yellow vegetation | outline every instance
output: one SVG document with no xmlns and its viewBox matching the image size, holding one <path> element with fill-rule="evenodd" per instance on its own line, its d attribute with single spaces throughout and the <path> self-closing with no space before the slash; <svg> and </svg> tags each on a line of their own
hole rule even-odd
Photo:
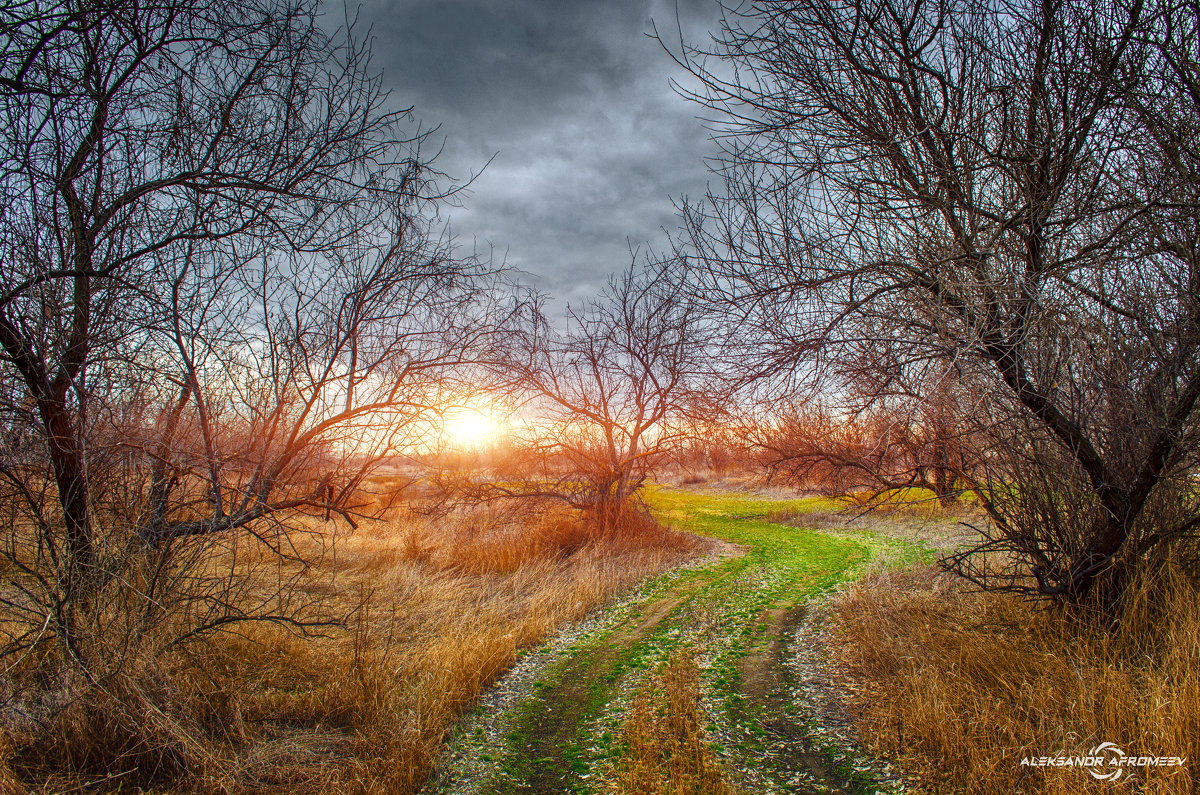
<svg viewBox="0 0 1200 795">
<path fill-rule="evenodd" d="M 856 583 L 839 599 L 834 615 L 834 654 L 847 678 L 861 735 L 880 754 L 895 757 L 929 792 L 1012 793 L 1191 793 L 1200 783 L 1200 596 L 1194 582 L 1170 565 L 1138 583 L 1113 628 L 1005 596 L 969 592 L 961 585 L 929 570 L 875 574 Z M 1184 767 L 1127 768 L 1117 781 L 1097 781 L 1086 768 L 1021 766 L 1022 758 L 1082 755 L 1103 742 L 1116 743 L 1126 754 L 1188 757 Z"/>
<path fill-rule="evenodd" d="M 734 792 L 717 757 L 708 745 L 702 728 L 704 723 L 700 700 L 699 675 L 693 653 L 686 647 L 676 652 L 671 659 L 637 694 L 624 726 L 621 739 L 626 751 L 620 758 L 613 776 L 613 790 L 624 795 L 720 795 Z"/>
<path fill-rule="evenodd" d="M 580 617 L 621 589 L 680 560 L 693 547 L 693 538 L 649 523 L 598 539 L 576 513 L 540 504 L 533 509 L 465 509 L 439 519 L 407 516 L 366 524 L 350 536 L 341 528 L 335 552 L 313 568 L 308 589 L 350 616 L 347 629 L 307 638 L 274 625 L 243 625 L 202 644 L 190 644 L 153 659 L 138 659 L 125 673 L 70 705 L 37 740 L 16 736 L 4 750 L 8 767 L 0 770 L 0 792 L 57 792 L 89 784 L 88 792 L 135 784 L 184 791 L 402 793 L 416 790 L 436 763 L 445 732 L 479 692 L 512 663 L 519 650 L 538 642 L 562 622 Z"/>
</svg>

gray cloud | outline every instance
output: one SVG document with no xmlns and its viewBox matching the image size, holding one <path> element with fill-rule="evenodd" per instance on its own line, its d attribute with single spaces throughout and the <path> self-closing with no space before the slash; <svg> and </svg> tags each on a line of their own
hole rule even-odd
<svg viewBox="0 0 1200 795">
<path fill-rule="evenodd" d="M 374 0 L 362 6 L 359 19 L 373 28 L 375 62 L 399 105 L 415 105 L 415 113 L 426 125 L 437 124 L 446 146 L 437 166 L 458 179 L 477 172 L 494 155 L 492 163 L 473 183 L 462 207 L 448 211 L 453 227 L 467 245 L 496 246 L 513 266 L 534 274 L 539 287 L 568 300 L 592 293 L 610 273 L 629 263 L 628 246 L 650 241 L 662 248 L 661 227 L 676 227 L 671 197 L 702 192 L 707 178 L 703 158 L 713 151 L 706 132 L 695 118 L 696 108 L 675 95 L 667 82 L 680 74 L 658 43 L 646 36 L 654 18 L 662 29 L 675 29 L 676 5 L 666 0 L 619 0 L 615 2 L 571 2 L 563 0 Z M 717 7 L 709 0 L 680 3 L 680 19 L 690 37 L 698 36 L 717 23 Z"/>
</svg>

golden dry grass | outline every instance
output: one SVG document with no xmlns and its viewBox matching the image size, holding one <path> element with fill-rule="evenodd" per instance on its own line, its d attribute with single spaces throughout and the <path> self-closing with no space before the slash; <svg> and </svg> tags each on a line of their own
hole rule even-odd
<svg viewBox="0 0 1200 795">
<path fill-rule="evenodd" d="M 927 570 L 875 574 L 858 582 L 840 597 L 833 615 L 833 656 L 843 674 L 860 734 L 875 751 L 899 760 L 904 770 L 928 792 L 1011 793 L 1192 793 L 1200 783 L 1200 598 L 1195 583 L 1169 565 L 1155 577 L 1139 582 L 1114 629 L 1005 596 L 967 592 L 961 584 Z M 1116 743 L 1128 754 L 1189 757 L 1185 767 L 1143 768 L 1114 782 L 1095 780 L 1085 768 L 1021 766 L 1022 758 L 1083 754 L 1104 741 Z"/>
<path fill-rule="evenodd" d="M 579 618 L 617 592 L 691 554 L 696 540 L 650 523 L 598 539 L 576 513 L 543 505 L 535 510 L 474 509 L 433 520 L 411 515 L 368 524 L 338 540 L 335 551 L 312 569 L 307 588 L 333 610 L 351 613 L 346 630 L 311 639 L 272 625 L 251 625 L 141 661 L 124 674 L 78 699 L 35 735 L 13 736 L 3 749 L 0 792 L 59 792 L 83 786 L 91 793 L 134 784 L 162 792 L 401 793 L 416 791 L 437 762 L 445 732 L 479 693 L 511 664 L 520 650 L 542 640 L 563 622 Z"/>
<path fill-rule="evenodd" d="M 704 723 L 700 699 L 699 675 L 693 653 L 685 647 L 677 651 L 663 668 L 652 676 L 649 681 L 636 695 L 622 730 L 623 752 L 616 763 L 612 778 L 612 791 L 624 795 L 725 795 L 736 791 L 727 778 L 722 765 L 708 744 L 702 727 Z"/>
</svg>

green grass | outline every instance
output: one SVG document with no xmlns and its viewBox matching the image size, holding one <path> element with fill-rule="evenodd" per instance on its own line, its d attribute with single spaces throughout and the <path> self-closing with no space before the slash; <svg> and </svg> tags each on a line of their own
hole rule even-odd
<svg viewBox="0 0 1200 795">
<path fill-rule="evenodd" d="M 845 504 L 829 498 L 813 497 L 785 500 L 766 500 L 740 495 L 712 495 L 656 488 L 647 495 L 649 504 L 659 518 L 689 531 L 733 542 L 745 548 L 745 554 L 729 564 L 740 571 L 723 587 L 708 588 L 710 605 L 718 605 L 719 619 L 711 629 L 713 637 L 708 645 L 714 650 L 704 676 L 704 684 L 721 713 L 726 735 L 734 738 L 733 747 L 722 749 L 721 755 L 737 767 L 759 769 L 770 780 L 759 784 L 786 786 L 785 771 L 772 770 L 769 746 L 764 740 L 761 724 L 763 717 L 741 693 L 741 659 L 771 641 L 764 617 L 770 609 L 794 605 L 851 577 L 881 548 L 894 542 L 867 534 L 826 533 L 768 521 L 770 516 L 802 517 L 805 513 L 837 511 Z M 831 748 L 828 755 L 837 757 L 837 750 Z M 845 761 L 831 758 L 835 766 Z M 869 781 L 858 782 L 865 789 Z"/>
</svg>

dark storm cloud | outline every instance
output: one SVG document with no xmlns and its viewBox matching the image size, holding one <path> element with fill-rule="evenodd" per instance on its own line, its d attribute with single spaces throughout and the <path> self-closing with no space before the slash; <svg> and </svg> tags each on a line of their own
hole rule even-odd
<svg viewBox="0 0 1200 795">
<path fill-rule="evenodd" d="M 676 5 L 662 0 L 575 2 L 549 0 L 376 0 L 361 7 L 360 22 L 372 25 L 375 60 L 399 105 L 415 105 L 415 113 L 426 125 L 437 124 L 446 146 L 437 166 L 459 179 L 477 172 L 494 155 L 491 165 L 474 181 L 462 208 L 450 211 L 453 226 L 467 245 L 494 246 L 515 266 L 539 276 L 538 286 L 567 300 L 593 292 L 609 274 L 629 263 L 628 244 L 664 243 L 660 228 L 677 226 L 670 197 L 702 192 L 706 178 L 703 157 L 712 150 L 706 133 L 695 119 L 696 109 L 672 92 L 667 81 L 680 73 L 658 43 L 646 36 L 653 18 L 662 30 L 675 30 Z M 717 9 L 709 0 L 696 0 L 679 8 L 685 33 L 696 38 L 716 23 Z"/>
</svg>

